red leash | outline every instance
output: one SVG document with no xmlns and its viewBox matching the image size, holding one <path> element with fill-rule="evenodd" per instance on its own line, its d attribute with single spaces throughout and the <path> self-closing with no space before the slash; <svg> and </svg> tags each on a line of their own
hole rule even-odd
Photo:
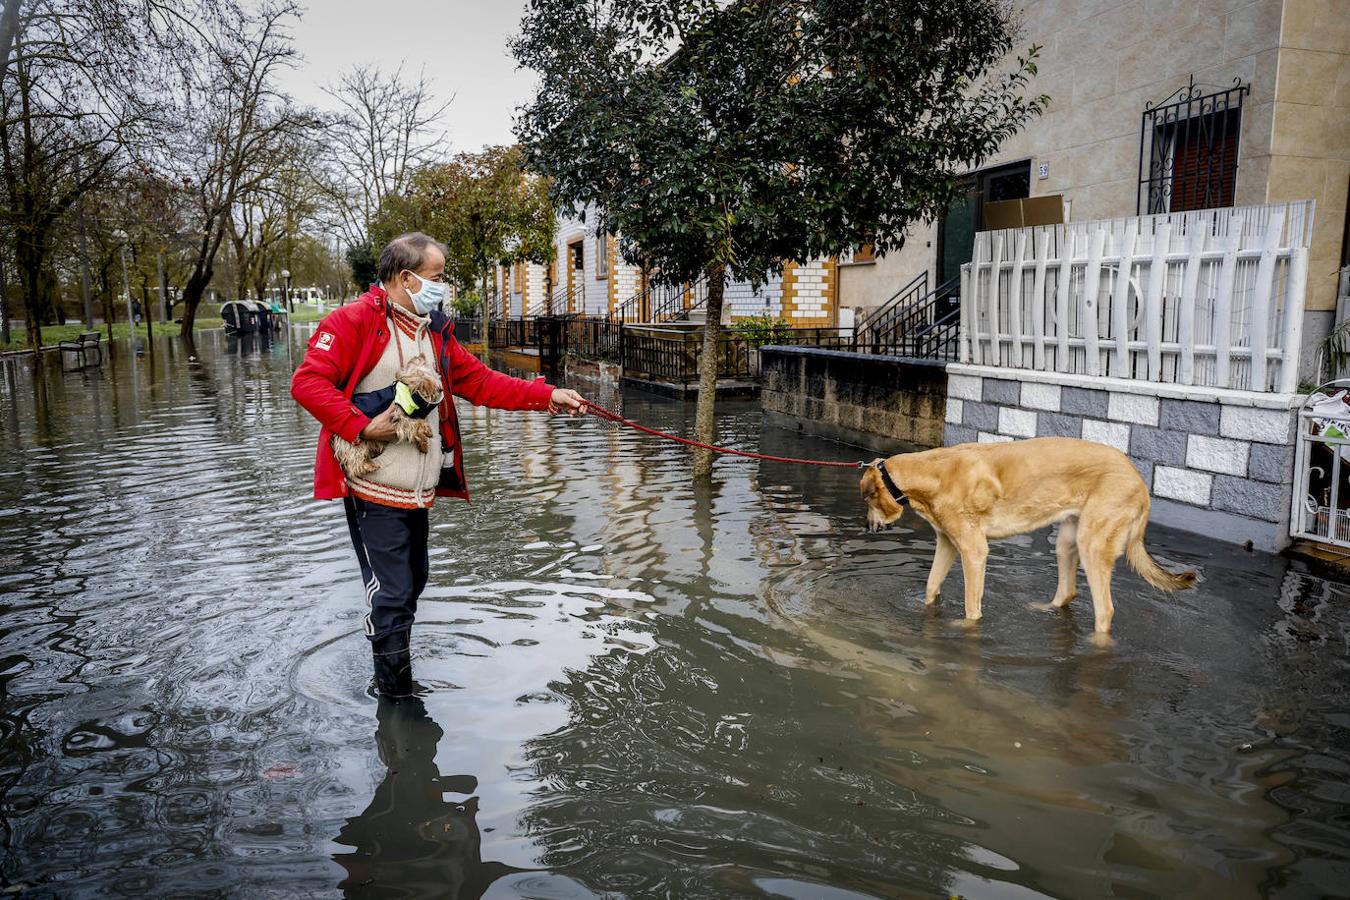
<svg viewBox="0 0 1350 900">
<path fill-rule="evenodd" d="M 644 426 L 590 401 L 585 401 L 583 410 L 601 418 L 649 434 L 686 445 L 719 453 L 767 461 L 837 468 L 864 468 L 868 463 L 817 460 L 777 456 L 737 450 L 703 443 Z"/>
</svg>

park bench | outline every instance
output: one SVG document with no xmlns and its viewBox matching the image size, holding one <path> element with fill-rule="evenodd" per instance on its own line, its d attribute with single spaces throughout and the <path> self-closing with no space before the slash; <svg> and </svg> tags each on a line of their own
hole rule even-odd
<svg viewBox="0 0 1350 900">
<path fill-rule="evenodd" d="M 102 355 L 101 334 L 96 331 L 80 333 L 75 340 L 64 340 L 59 342 L 63 369 L 66 368 L 66 361 L 68 357 L 72 357 L 76 360 L 75 370 L 102 364 Z"/>
</svg>

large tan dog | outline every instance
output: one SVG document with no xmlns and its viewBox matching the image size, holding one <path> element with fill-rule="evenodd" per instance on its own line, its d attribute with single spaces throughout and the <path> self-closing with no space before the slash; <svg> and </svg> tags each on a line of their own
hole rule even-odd
<svg viewBox="0 0 1350 900">
<path fill-rule="evenodd" d="M 1124 454 L 1103 444 L 1071 438 L 1038 438 L 1014 442 L 961 445 L 879 459 L 866 469 L 859 487 L 868 507 L 869 528 L 874 532 L 899 520 L 908 504 L 937 531 L 937 548 L 926 586 L 925 604 L 936 604 L 942 583 L 959 551 L 965 580 L 965 615 L 970 622 L 981 618 L 988 540 L 1022 534 L 1057 522 L 1058 587 L 1048 608 L 1063 608 L 1077 596 L 1077 570 L 1081 559 L 1093 598 L 1096 633 L 1104 639 L 1109 633 L 1114 610 L 1110 582 L 1115 562 L 1123 552 L 1133 568 L 1153 586 L 1169 592 L 1192 586 L 1196 572 L 1171 573 L 1158 566 L 1142 543 L 1150 508 L 1149 494 L 1139 474 Z"/>
</svg>

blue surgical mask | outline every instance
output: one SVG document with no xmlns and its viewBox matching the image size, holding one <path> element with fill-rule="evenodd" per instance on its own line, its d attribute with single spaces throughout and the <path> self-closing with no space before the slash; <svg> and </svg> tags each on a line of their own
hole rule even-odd
<svg viewBox="0 0 1350 900">
<path fill-rule="evenodd" d="M 421 284 L 420 290 L 408 293 L 419 315 L 426 315 L 434 309 L 440 309 L 448 293 L 448 284 L 441 282 L 434 282 L 423 278 L 415 273 L 411 273 L 418 279 Z"/>
</svg>

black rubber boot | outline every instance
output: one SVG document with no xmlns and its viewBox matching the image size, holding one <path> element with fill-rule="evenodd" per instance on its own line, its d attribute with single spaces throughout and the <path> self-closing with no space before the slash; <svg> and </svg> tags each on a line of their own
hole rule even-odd
<svg viewBox="0 0 1350 900">
<path fill-rule="evenodd" d="M 386 635 L 372 642 L 375 690 L 378 695 L 394 699 L 413 696 L 413 686 L 409 644 L 410 630 L 403 630 Z"/>
</svg>

